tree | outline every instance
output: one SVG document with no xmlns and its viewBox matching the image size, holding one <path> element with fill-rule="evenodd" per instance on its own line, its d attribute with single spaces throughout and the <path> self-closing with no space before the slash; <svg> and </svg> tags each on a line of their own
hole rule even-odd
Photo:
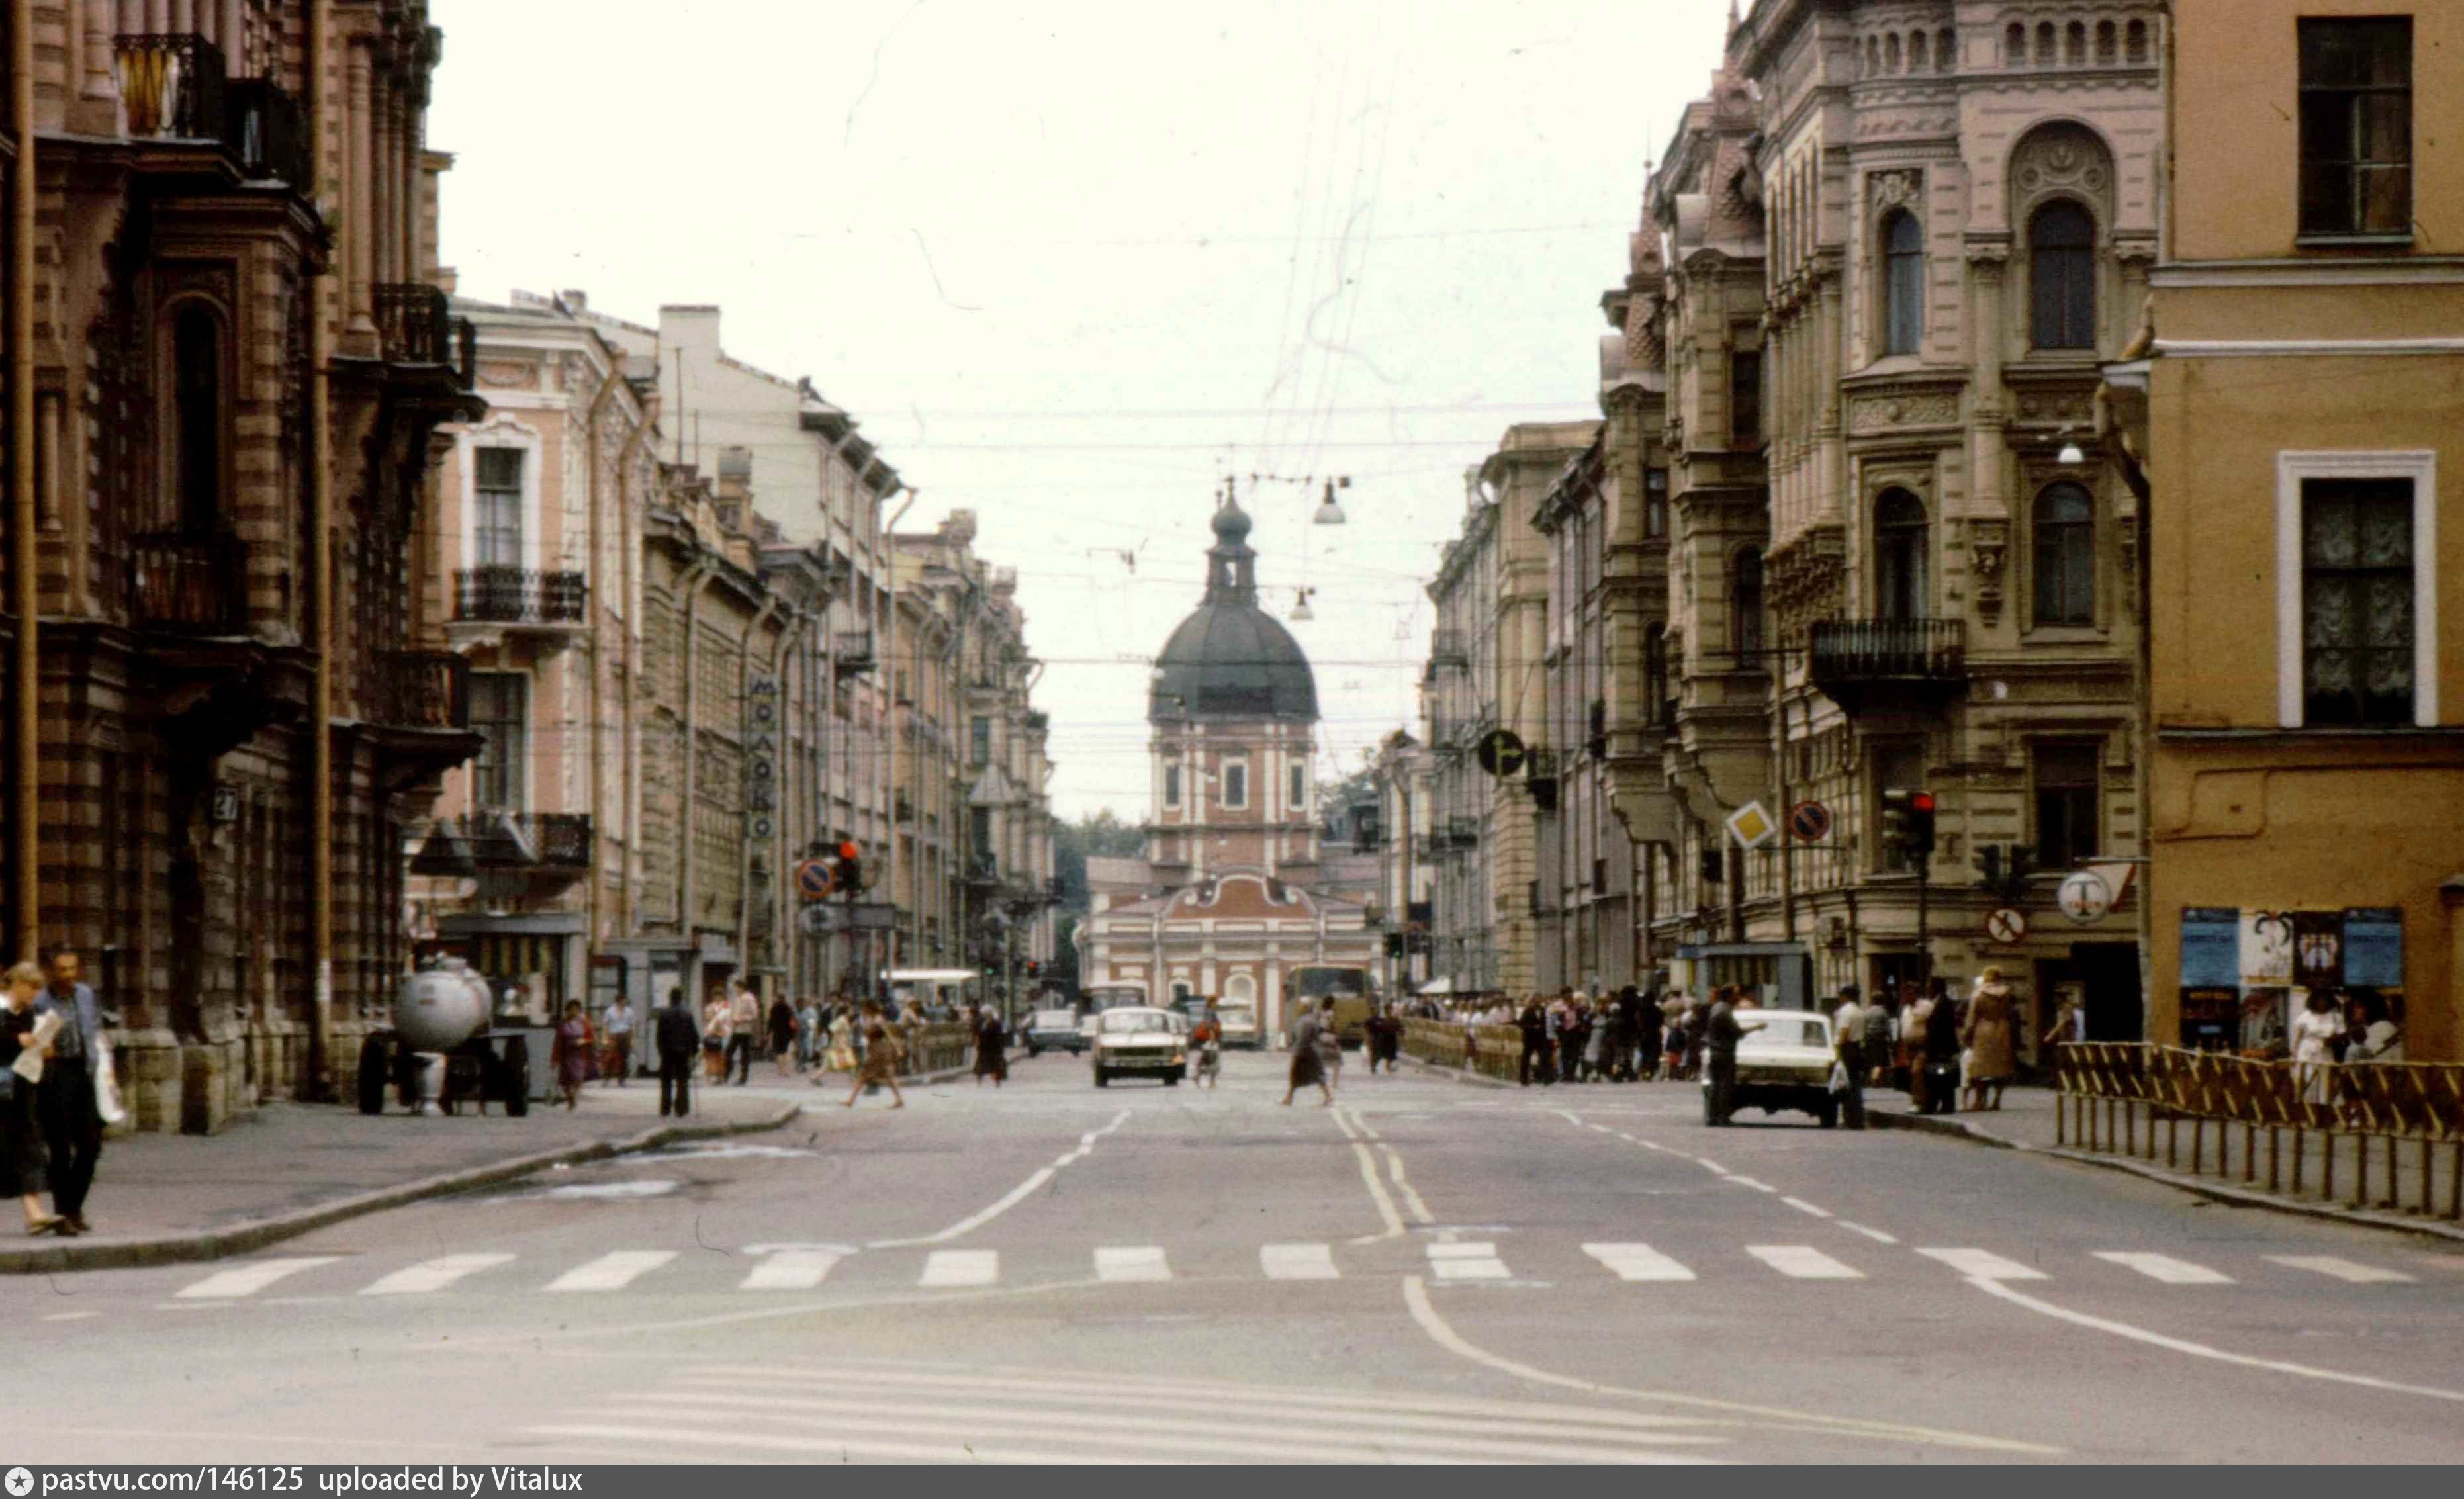
<svg viewBox="0 0 2464 1499">
<path fill-rule="evenodd" d="M 1123 821 L 1108 808 L 1074 820 L 1058 821 L 1054 825 L 1054 869 L 1063 888 L 1059 903 L 1062 910 L 1083 915 L 1091 907 L 1086 869 L 1088 857 L 1135 857 L 1144 849 L 1144 831 L 1139 826 Z"/>
</svg>

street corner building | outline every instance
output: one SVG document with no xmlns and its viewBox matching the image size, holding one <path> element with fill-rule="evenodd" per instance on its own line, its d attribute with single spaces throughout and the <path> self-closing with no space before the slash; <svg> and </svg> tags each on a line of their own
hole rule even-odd
<svg viewBox="0 0 2464 1499">
<path fill-rule="evenodd" d="M 2458 1000 L 2464 958 L 2464 524 L 2444 494 L 2464 472 L 2458 399 L 2464 371 L 2464 145 L 2451 126 L 2464 103 L 2464 11 L 2450 4 L 2239 1 L 2177 6 L 2171 28 L 2174 134 L 2162 259 L 2154 271 L 2148 332 L 2106 368 L 2109 448 L 2149 498 L 2153 1042 L 2280 1054 L 2289 1015 L 2314 988 L 2371 988 L 2387 998 L 2414 1062 L 2464 1056 Z"/>
<path fill-rule="evenodd" d="M 20 955 L 66 942 L 126 1023 L 119 1049 L 137 1127 L 212 1129 L 259 1097 L 318 1095 L 385 1005 L 405 964 L 403 839 L 448 768 L 478 749 L 460 716 L 461 667 L 424 632 L 420 547 L 438 427 L 477 417 L 469 326 L 452 317 L 436 254 L 436 185 L 451 159 L 426 147 L 424 117 L 443 41 L 420 0 L 308 6 L 265 0 L 66 1 L 11 8 L 33 81 L 9 138 L 10 629 L 24 687 L 40 683 L 8 805 L 11 948 Z"/>
<path fill-rule="evenodd" d="M 1142 858 L 1089 860 L 1092 912 L 1078 931 L 1083 989 L 1132 986 L 1158 1005 L 1196 996 L 1254 1006 L 1269 1035 L 1288 1025 L 1287 1003 L 1304 967 L 1372 971 L 1381 949 L 1364 915 L 1376 876 L 1374 859 L 1360 874 L 1334 868 L 1314 805 L 1314 736 L 1320 714 L 1312 669 L 1296 640 L 1260 606 L 1250 518 L 1226 493 L 1213 516 L 1205 597 L 1174 631 L 1156 659 L 1150 693 L 1152 804 Z"/>
</svg>

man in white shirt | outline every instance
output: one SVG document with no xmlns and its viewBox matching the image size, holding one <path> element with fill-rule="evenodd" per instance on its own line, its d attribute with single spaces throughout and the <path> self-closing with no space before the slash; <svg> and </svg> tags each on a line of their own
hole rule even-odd
<svg viewBox="0 0 2464 1499">
<path fill-rule="evenodd" d="M 1864 1039 L 1868 1007 L 1860 1003 L 1860 988 L 1852 982 L 1840 988 L 1838 1004 L 1833 1015 L 1836 1052 L 1846 1078 L 1845 1093 L 1838 1095 L 1838 1107 L 1847 1128 L 1862 1130 L 1865 1124 L 1862 1092 L 1863 1080 L 1872 1063 L 1865 1055 Z"/>
<path fill-rule="evenodd" d="M 761 1005 L 750 987 L 739 983 L 735 987 L 730 1003 L 730 1025 L 722 1080 L 727 1068 L 735 1069 L 737 1086 L 747 1086 L 755 1044 L 761 1030 L 762 1020 Z"/>
<path fill-rule="evenodd" d="M 607 1004 L 603 1019 L 603 1033 L 605 1037 L 606 1069 L 601 1080 L 604 1087 L 611 1082 L 620 1087 L 624 1086 L 632 1067 L 633 1017 L 630 1003 L 621 998 Z"/>
</svg>

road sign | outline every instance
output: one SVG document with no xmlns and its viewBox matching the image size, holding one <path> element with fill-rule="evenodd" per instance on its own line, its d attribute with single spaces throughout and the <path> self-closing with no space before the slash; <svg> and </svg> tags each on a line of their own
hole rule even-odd
<svg viewBox="0 0 2464 1499">
<path fill-rule="evenodd" d="M 2111 909 L 2114 897 L 2110 884 L 2102 875 L 2092 870 L 2079 870 L 2065 877 L 2058 888 L 2057 898 L 2060 908 L 2069 919 L 2079 925 L 2092 924 L 2101 919 Z"/>
<path fill-rule="evenodd" d="M 1478 751 L 1478 759 L 1483 769 L 1493 776 L 1509 779 L 1522 773 L 1528 761 L 1528 751 L 1522 740 L 1512 731 L 1501 728 L 1492 731 L 1482 739 Z"/>
<path fill-rule="evenodd" d="M 2024 912 L 2009 907 L 2000 907 L 1991 912 L 1986 918 L 1985 928 L 1988 936 L 1996 943 L 2014 944 L 2025 937 L 2028 928 Z"/>
<path fill-rule="evenodd" d="M 1817 802 L 1805 800 L 1790 809 L 1789 818 L 1791 830 L 1799 842 L 1819 843 L 1828 837 L 1832 827 L 1832 819 L 1827 807 Z"/>
<path fill-rule="evenodd" d="M 799 916 L 803 933 L 816 936 L 844 932 L 895 931 L 898 926 L 896 907 L 886 902 L 818 903 L 805 907 Z"/>
<path fill-rule="evenodd" d="M 816 858 L 808 858 L 798 863 L 795 869 L 794 877 L 799 893 L 808 901 L 825 900 L 832 892 L 834 878 L 828 862 Z"/>
<path fill-rule="evenodd" d="M 839 909 L 823 902 L 806 906 L 800 915 L 800 925 L 804 934 L 814 936 L 825 935 L 840 930 Z"/>
<path fill-rule="evenodd" d="M 1759 849 L 1777 836 L 1778 826 L 1769 815 L 1759 801 L 1752 801 L 1733 813 L 1725 821 L 1727 830 L 1742 848 L 1748 850 Z"/>
</svg>

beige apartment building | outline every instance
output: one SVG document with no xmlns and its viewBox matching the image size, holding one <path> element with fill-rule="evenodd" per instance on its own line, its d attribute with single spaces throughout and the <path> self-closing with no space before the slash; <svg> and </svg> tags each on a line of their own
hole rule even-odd
<svg viewBox="0 0 2464 1499">
<path fill-rule="evenodd" d="M 1476 759 L 1476 745 L 1498 722 L 1498 504 L 1482 489 L 1477 467 L 1465 474 L 1465 504 L 1460 534 L 1445 545 L 1436 576 L 1426 587 L 1437 617 L 1421 684 L 1422 741 L 1430 758 L 1427 859 L 1432 863 L 1430 982 L 1443 982 L 1451 993 L 1475 993 L 1494 989 L 1502 982 L 1496 936 L 1497 907 L 1490 872 L 1495 788 Z"/>
</svg>

